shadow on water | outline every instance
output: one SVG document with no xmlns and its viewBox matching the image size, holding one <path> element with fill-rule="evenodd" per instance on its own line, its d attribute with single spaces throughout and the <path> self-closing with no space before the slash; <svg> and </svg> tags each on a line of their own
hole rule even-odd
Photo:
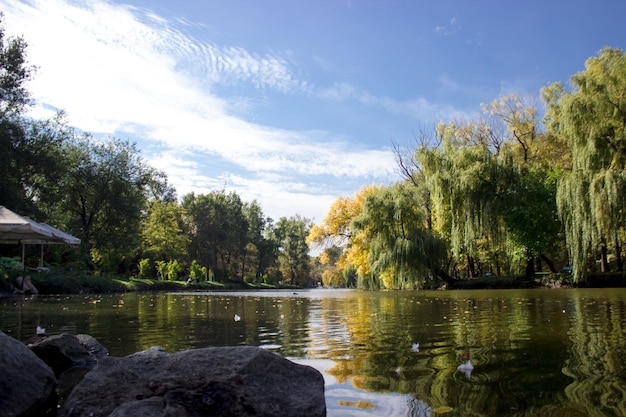
<svg viewBox="0 0 626 417">
<path fill-rule="evenodd" d="M 209 346 L 248 345 L 260 346 L 300 363 L 316 367 L 325 377 L 328 415 L 333 416 L 619 416 L 626 415 L 626 373 L 624 367 L 626 351 L 626 289 L 587 290 L 513 290 L 422 292 L 367 292 L 351 290 L 271 291 L 195 293 L 122 294 L 1 299 L 0 304 L 0 330 L 20 340 L 31 337 L 37 325 L 45 326 L 49 333 L 87 333 L 97 338 L 114 356 L 123 356 L 158 344 L 170 352 Z M 474 369 L 462 371 L 457 368 L 469 360 Z"/>
</svg>

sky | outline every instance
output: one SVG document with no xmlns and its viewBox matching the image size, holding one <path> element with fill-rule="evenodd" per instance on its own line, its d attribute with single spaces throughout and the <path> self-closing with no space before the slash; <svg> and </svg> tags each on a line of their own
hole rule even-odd
<svg viewBox="0 0 626 417">
<path fill-rule="evenodd" d="M 605 46 L 626 49 L 623 20 L 626 13 L 624 0 L 438 0 L 53 0 L 0 0 L 5 30 L 8 36 L 22 36 L 28 44 L 27 58 L 38 70 L 27 86 L 35 103 L 31 111 L 34 118 L 46 118 L 64 109 L 69 124 L 98 138 L 114 137 L 135 142 L 148 164 L 165 172 L 180 197 L 188 193 L 204 194 L 214 191 L 236 192 L 244 201 L 258 200 L 266 216 L 276 219 L 299 215 L 320 224 L 332 203 L 340 196 L 351 197 L 363 186 L 401 181 L 393 150 L 393 142 L 410 148 L 416 138 L 440 121 L 471 119 L 478 116 L 481 106 L 507 94 L 538 98 L 541 88 L 557 81 L 565 83 Z"/>
</svg>

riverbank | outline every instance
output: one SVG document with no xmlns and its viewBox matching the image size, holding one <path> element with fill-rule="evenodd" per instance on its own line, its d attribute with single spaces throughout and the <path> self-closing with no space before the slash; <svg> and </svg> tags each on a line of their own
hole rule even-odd
<svg viewBox="0 0 626 417">
<path fill-rule="evenodd" d="M 626 287 L 626 275 L 622 272 L 614 272 L 604 273 L 596 272 L 587 274 L 585 281 L 576 283 L 572 279 L 571 274 L 561 273 L 556 274 L 546 273 L 539 273 L 532 277 L 520 276 L 505 277 L 487 276 L 455 281 L 453 285 L 447 288 L 451 290 L 458 289 L 512 289 L 535 288 L 609 288 L 613 287 L 617 288 Z"/>
<path fill-rule="evenodd" d="M 33 284 L 41 294 L 76 294 L 157 291 L 202 291 L 225 290 L 264 289 L 289 289 L 298 288 L 293 286 L 247 283 L 241 280 L 232 280 L 223 282 L 211 281 L 203 281 L 197 282 L 144 279 L 100 274 L 90 271 L 73 271 L 53 269 L 47 272 L 27 272 Z M 595 288 L 626 287 L 626 276 L 621 272 L 613 273 L 597 273 L 589 274 L 584 282 L 574 283 L 569 274 L 538 274 L 530 278 L 524 276 L 502 277 L 490 276 L 456 281 L 445 289 L 452 290 L 496 289 L 545 288 Z M 12 284 L 15 280 L 17 274 L 0 274 L 0 296 L 14 294 Z"/>
<path fill-rule="evenodd" d="M 232 280 L 224 282 L 206 281 L 195 282 L 145 279 L 120 277 L 115 275 L 105 275 L 87 271 L 53 270 L 46 272 L 29 271 L 27 274 L 31 279 L 32 284 L 36 287 L 40 294 L 79 294 L 125 292 L 136 291 L 200 291 L 246 289 L 268 289 L 293 288 L 289 286 L 282 286 L 248 283 L 240 280 L 236 281 Z M 15 279 L 14 274 L 8 275 L 3 274 L 0 278 L 0 294 L 10 295 L 14 293 L 13 283 Z"/>
</svg>

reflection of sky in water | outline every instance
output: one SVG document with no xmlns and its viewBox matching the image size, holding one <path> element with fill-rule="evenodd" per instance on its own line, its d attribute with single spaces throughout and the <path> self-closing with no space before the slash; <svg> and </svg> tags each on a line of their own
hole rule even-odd
<svg viewBox="0 0 626 417">
<path fill-rule="evenodd" d="M 411 395 L 391 394 L 381 394 L 362 390 L 354 387 L 351 380 L 340 384 L 335 377 L 325 372 L 335 366 L 335 362 L 330 360 L 318 360 L 294 358 L 288 358 L 296 363 L 313 367 L 323 374 L 325 385 L 325 394 L 327 410 L 327 417 L 391 416 L 424 417 L 431 415 L 432 410 L 426 403 L 415 400 Z"/>
</svg>

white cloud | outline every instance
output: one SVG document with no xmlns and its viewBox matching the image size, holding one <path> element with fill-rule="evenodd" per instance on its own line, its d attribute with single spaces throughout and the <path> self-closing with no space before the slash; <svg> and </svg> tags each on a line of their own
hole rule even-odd
<svg viewBox="0 0 626 417">
<path fill-rule="evenodd" d="M 420 123 L 436 123 L 441 120 L 446 120 L 452 117 L 465 116 L 466 113 L 447 104 L 445 105 L 432 102 L 422 97 L 415 98 L 404 100 L 400 100 L 387 96 L 375 96 L 348 83 L 337 83 L 332 87 L 319 90 L 317 94 L 323 99 L 335 101 L 355 101 L 368 106 L 384 109 L 387 113 L 406 117 L 410 118 Z M 449 91 L 453 89 L 459 89 L 457 85 L 444 75 L 441 77 L 440 82 L 443 91 Z"/>
<path fill-rule="evenodd" d="M 0 6 L 5 14 L 5 27 L 8 33 L 23 35 L 28 43 L 28 59 L 40 68 L 29 87 L 38 104 L 33 114 L 46 115 L 52 108 L 65 109 L 71 124 L 86 131 L 160 143 L 161 154 L 150 156 L 150 162 L 164 170 L 180 195 L 190 192 L 208 192 L 228 180 L 240 195 L 258 199 L 271 216 L 299 213 L 321 221 L 335 194 L 316 191 L 316 181 L 341 181 L 346 178 L 380 182 L 390 178 L 395 170 L 391 151 L 357 146 L 323 131 L 294 131 L 252 123 L 231 113 L 233 105 L 212 92 L 215 86 L 233 83 L 247 83 L 259 89 L 271 89 L 280 93 L 310 93 L 315 89 L 308 81 L 299 79 L 294 75 L 288 54 L 274 52 L 263 55 L 248 51 L 238 46 L 223 46 L 195 39 L 181 30 L 189 24 L 166 19 L 152 12 L 105 1 L 36 0 L 22 1 L 0 0 Z M 209 173 L 189 157 L 201 154 L 229 167 L 225 172 Z M 377 102 L 376 97 L 358 91 L 353 99 L 363 102 Z M 380 103 L 393 110 L 394 104 L 388 98 Z"/>
<path fill-rule="evenodd" d="M 435 32 L 440 35 L 447 36 L 451 35 L 457 32 L 461 29 L 461 27 L 456 17 L 452 17 L 446 25 L 442 25 L 435 27 Z"/>
</svg>

